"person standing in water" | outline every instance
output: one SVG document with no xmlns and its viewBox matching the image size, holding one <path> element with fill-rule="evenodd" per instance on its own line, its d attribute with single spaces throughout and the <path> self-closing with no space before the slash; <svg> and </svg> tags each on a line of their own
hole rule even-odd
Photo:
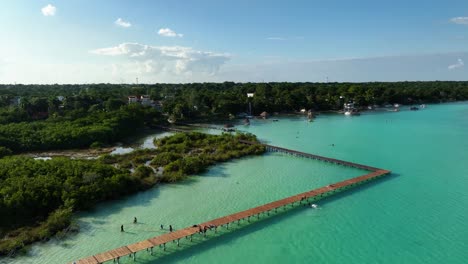
<svg viewBox="0 0 468 264">
<path fill-rule="evenodd" d="M 124 227 L 125 226 L 121 225 L 121 232 L 124 232 Z"/>
<path fill-rule="evenodd" d="M 137 218 L 135 216 L 133 222 L 135 225 L 137 222 Z"/>
<path fill-rule="evenodd" d="M 172 225 L 170 225 L 169 228 L 170 232 L 174 231 L 173 230 Z"/>
</svg>

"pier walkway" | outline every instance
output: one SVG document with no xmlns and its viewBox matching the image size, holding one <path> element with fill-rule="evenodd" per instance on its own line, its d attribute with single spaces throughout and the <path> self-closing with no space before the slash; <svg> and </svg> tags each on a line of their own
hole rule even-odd
<svg viewBox="0 0 468 264">
<path fill-rule="evenodd" d="M 288 154 L 295 156 L 313 159 L 322 161 L 336 164 L 365 170 L 370 171 L 377 171 L 381 169 L 373 167 L 372 167 L 365 165 L 350 162 L 341 160 L 317 155 L 298 151 L 271 145 L 265 144 L 261 144 L 265 146 L 268 151 L 285 153 Z M 257 144 L 259 143 L 242 140 L 239 141 L 246 144 Z"/>
<path fill-rule="evenodd" d="M 391 172 L 387 170 L 321 156 L 310 154 L 269 145 L 265 145 L 269 151 L 275 151 L 282 152 L 297 156 L 315 159 L 319 160 L 370 171 L 370 172 L 364 175 L 342 181 L 288 197 L 249 209 L 192 226 L 154 237 L 132 244 L 84 258 L 71 263 L 82 264 L 97 264 L 109 261 L 119 262 L 120 258 L 127 256 L 132 257 L 135 261 L 137 252 L 144 251 L 148 251 L 152 256 L 157 247 L 166 250 L 166 244 L 170 242 L 175 242 L 179 247 L 180 239 L 190 239 L 191 242 L 194 235 L 206 235 L 207 229 L 216 232 L 218 228 L 223 227 L 228 229 L 230 224 L 236 223 L 238 224 L 242 221 L 250 222 L 251 217 L 261 218 L 277 212 L 280 208 L 291 207 L 303 204 L 308 204 L 312 201 L 346 190 L 390 174 Z M 253 142 L 241 141 L 246 144 L 259 144 Z M 186 132 L 181 129 L 180 132 Z"/>
</svg>

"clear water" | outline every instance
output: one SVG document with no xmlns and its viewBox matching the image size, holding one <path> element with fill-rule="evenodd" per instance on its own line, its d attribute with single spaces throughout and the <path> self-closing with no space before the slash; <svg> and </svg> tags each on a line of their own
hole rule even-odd
<svg viewBox="0 0 468 264">
<path fill-rule="evenodd" d="M 172 263 L 176 262 L 199 263 L 442 263 L 465 263 L 468 258 L 468 138 L 468 102 L 442 105 L 431 105 L 420 111 L 403 111 L 395 113 L 366 113 L 358 117 L 346 117 L 338 115 L 320 115 L 312 124 L 300 118 L 281 118 L 279 122 L 253 121 L 251 126 L 241 128 L 256 134 L 262 139 L 272 144 L 388 169 L 394 172 L 392 176 L 369 185 L 325 200 L 318 201 L 319 209 L 304 208 L 288 212 L 239 229 L 208 240 L 198 236 L 193 243 L 182 239 L 180 249 L 173 243 L 164 254 L 158 248 L 153 258 L 146 252 L 137 253 L 137 263 Z M 268 154 L 263 156 L 237 160 L 214 167 L 206 173 L 180 184 L 166 185 L 116 201 L 100 204 L 94 211 L 80 214 L 76 219 L 81 227 L 80 233 L 59 241 L 53 241 L 33 246 L 29 256 L 12 259 L 0 259 L 0 263 L 63 263 L 167 232 L 159 229 L 159 224 L 172 225 L 176 228 L 187 226 L 361 174 L 359 170 L 278 154 Z M 139 224 L 131 224 L 134 216 L 138 217 Z M 120 263 L 134 263 L 128 257 Z M 120 233 L 120 224 L 125 226 L 126 232 Z"/>
</svg>

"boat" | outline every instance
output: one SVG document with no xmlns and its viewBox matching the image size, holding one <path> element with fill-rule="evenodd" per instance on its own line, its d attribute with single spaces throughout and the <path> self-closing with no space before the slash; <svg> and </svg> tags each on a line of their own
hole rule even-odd
<svg viewBox="0 0 468 264">
<path fill-rule="evenodd" d="M 318 206 L 317 204 L 311 204 L 311 207 L 315 209 L 319 207 Z"/>
<path fill-rule="evenodd" d="M 356 109 L 352 109 L 354 110 L 349 110 L 344 113 L 346 116 L 359 116 L 361 113 Z"/>
<path fill-rule="evenodd" d="M 347 116 L 356 116 L 360 115 L 359 109 L 355 108 L 354 102 L 350 101 L 352 102 L 346 103 L 344 105 L 344 114 Z"/>
<path fill-rule="evenodd" d="M 419 108 L 415 106 L 414 106 L 410 107 L 411 112 L 412 111 L 416 111 L 420 109 Z"/>
<path fill-rule="evenodd" d="M 422 104 L 419 106 L 421 109 L 426 108 L 426 105 L 424 104 Z"/>
</svg>

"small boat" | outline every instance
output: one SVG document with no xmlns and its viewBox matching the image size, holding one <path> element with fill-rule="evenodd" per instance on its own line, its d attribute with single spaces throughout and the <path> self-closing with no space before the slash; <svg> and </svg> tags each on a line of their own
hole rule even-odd
<svg viewBox="0 0 468 264">
<path fill-rule="evenodd" d="M 412 111 L 416 111 L 420 109 L 419 108 L 415 106 L 414 106 L 410 107 L 411 112 Z"/>
<path fill-rule="evenodd" d="M 318 205 L 316 204 L 311 204 L 311 208 L 315 208 L 314 209 L 318 208 Z"/>
<path fill-rule="evenodd" d="M 360 114 L 360 112 L 359 111 L 355 109 L 355 110 L 350 111 L 346 111 L 344 114 L 347 116 L 359 116 Z"/>
<path fill-rule="evenodd" d="M 424 108 L 426 108 L 426 105 L 425 104 L 421 104 L 419 107 L 423 109 Z"/>
</svg>

